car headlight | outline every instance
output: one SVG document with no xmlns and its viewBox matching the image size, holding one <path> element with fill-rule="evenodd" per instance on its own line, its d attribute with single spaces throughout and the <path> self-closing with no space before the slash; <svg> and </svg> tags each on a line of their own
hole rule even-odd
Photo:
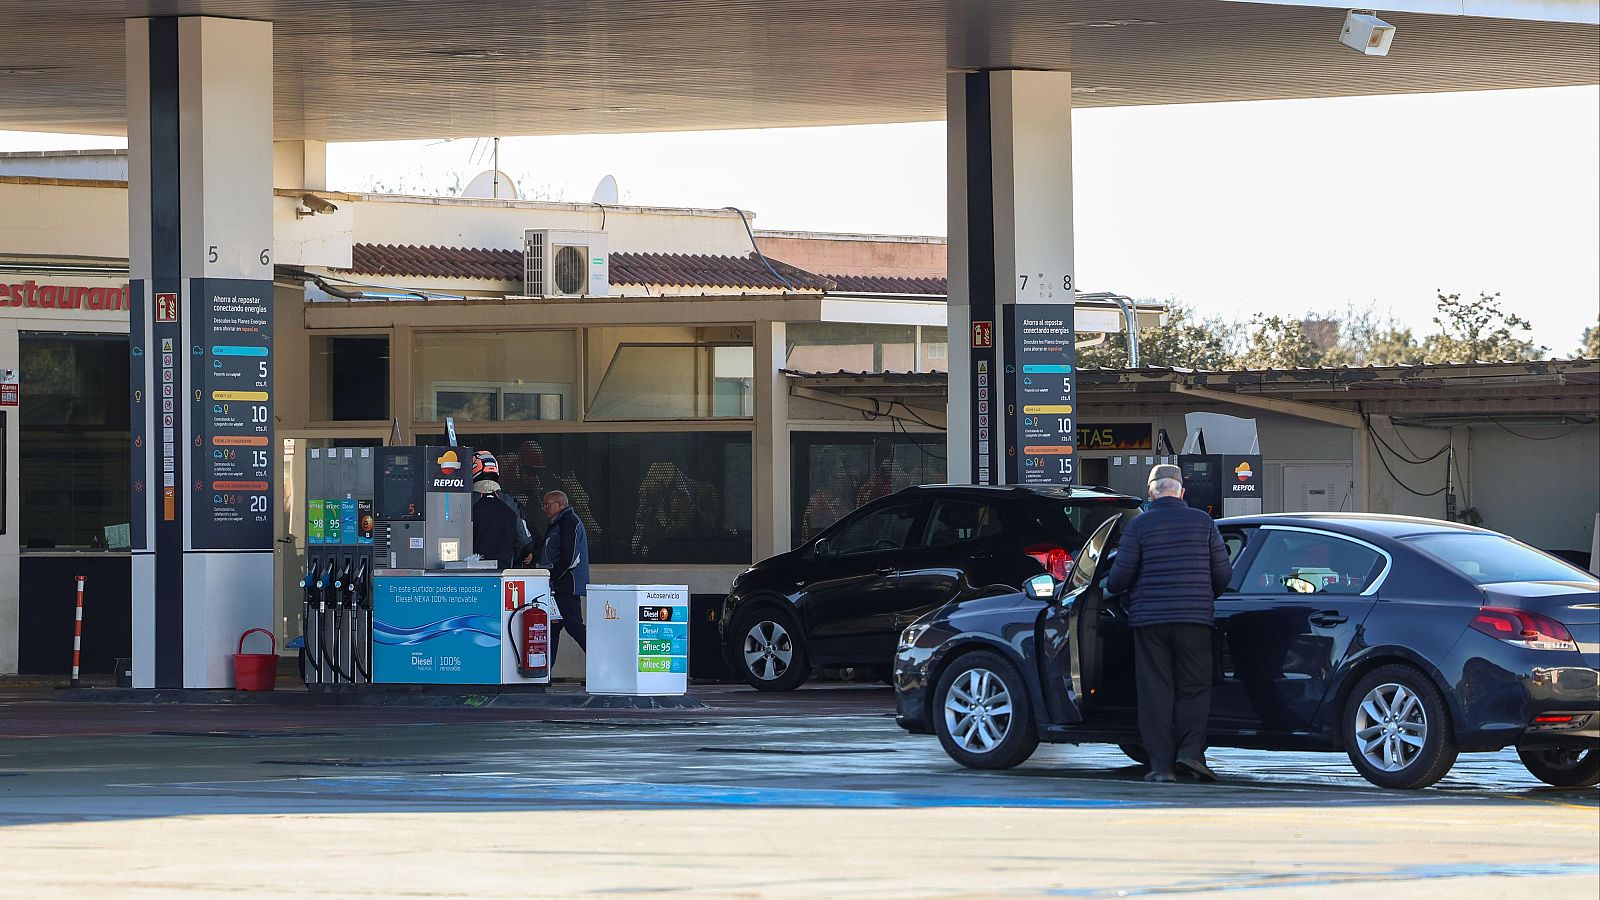
<svg viewBox="0 0 1600 900">
<path fill-rule="evenodd" d="M 915 646 L 917 642 L 930 626 L 925 624 L 915 624 L 906 628 L 901 634 L 898 644 L 898 650 L 908 650 Z"/>
</svg>

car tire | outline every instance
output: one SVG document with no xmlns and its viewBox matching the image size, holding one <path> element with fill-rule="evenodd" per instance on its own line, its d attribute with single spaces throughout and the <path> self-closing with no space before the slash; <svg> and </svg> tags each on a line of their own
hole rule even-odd
<svg viewBox="0 0 1600 900">
<path fill-rule="evenodd" d="M 946 753 L 964 767 L 979 769 L 1006 769 L 1020 764 L 1030 757 L 1039 744 L 1027 687 L 1015 666 L 998 654 L 990 651 L 976 651 L 961 656 L 943 672 L 934 694 L 932 716 L 935 731 Z"/>
<path fill-rule="evenodd" d="M 1141 745 L 1128 743 L 1118 745 L 1119 749 L 1131 760 L 1143 766 L 1149 767 L 1149 756 L 1145 748 Z"/>
<path fill-rule="evenodd" d="M 730 634 L 730 656 L 735 670 L 742 680 L 758 690 L 777 692 L 794 690 L 809 677 L 809 658 L 795 618 L 788 610 L 774 606 L 765 606 L 737 616 Z"/>
<path fill-rule="evenodd" d="M 1566 788 L 1593 786 L 1600 783 L 1600 748 L 1576 746 L 1542 746 L 1529 748 L 1518 748 L 1517 753 L 1524 765 L 1533 776 L 1549 785 Z"/>
<path fill-rule="evenodd" d="M 1408 665 L 1392 664 L 1379 667 L 1362 678 L 1348 695 L 1342 715 L 1342 729 L 1347 754 L 1357 771 L 1372 784 L 1390 789 L 1420 789 L 1434 784 L 1447 774 L 1459 754 L 1447 708 L 1439 691 L 1426 676 Z"/>
</svg>

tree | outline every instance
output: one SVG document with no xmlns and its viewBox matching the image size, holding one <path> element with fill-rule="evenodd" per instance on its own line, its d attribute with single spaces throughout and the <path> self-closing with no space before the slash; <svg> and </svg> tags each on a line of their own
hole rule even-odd
<svg viewBox="0 0 1600 900">
<path fill-rule="evenodd" d="M 1600 359 L 1600 323 L 1585 329 L 1582 338 L 1582 343 L 1579 349 L 1580 357 L 1586 359 Z"/>
<path fill-rule="evenodd" d="M 1323 358 L 1323 365 L 1353 366 L 1414 365 L 1422 363 L 1424 358 L 1423 350 L 1410 328 L 1402 326 L 1391 316 L 1381 314 L 1370 306 L 1359 310 L 1351 306 L 1337 320 L 1340 325 L 1338 340 Z"/>
<path fill-rule="evenodd" d="M 1140 332 L 1140 365 L 1145 366 L 1211 370 L 1229 368 L 1233 363 L 1233 354 L 1229 346 L 1228 335 L 1232 327 L 1219 318 L 1212 317 L 1196 321 L 1193 309 L 1176 301 L 1170 301 L 1163 325 Z M 1124 336 L 1119 333 L 1109 334 L 1103 344 L 1078 350 L 1078 365 L 1088 367 L 1120 368 L 1127 365 L 1127 354 Z"/>
<path fill-rule="evenodd" d="M 1548 352 L 1548 348 L 1534 344 L 1529 337 L 1531 326 L 1525 319 L 1501 309 L 1499 293 L 1490 294 L 1481 292 L 1477 300 L 1463 300 L 1460 294 L 1444 294 L 1438 293 L 1437 313 L 1432 320 L 1441 330 L 1423 340 L 1424 361 L 1431 364 L 1532 360 Z"/>
<path fill-rule="evenodd" d="M 1323 354 L 1307 332 L 1304 321 L 1274 315 L 1268 316 L 1257 312 L 1251 319 L 1246 347 L 1237 360 L 1238 367 L 1245 369 L 1274 369 L 1318 366 L 1321 362 Z"/>
</svg>

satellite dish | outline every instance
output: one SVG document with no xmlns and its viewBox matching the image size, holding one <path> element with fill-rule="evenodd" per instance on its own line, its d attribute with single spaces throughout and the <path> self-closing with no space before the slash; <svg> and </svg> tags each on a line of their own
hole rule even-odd
<svg viewBox="0 0 1600 900">
<path fill-rule="evenodd" d="M 491 169 L 478 174 L 466 186 L 459 196 L 469 198 L 476 198 L 518 200 L 519 196 L 515 183 L 509 175 L 497 169 Z"/>
<path fill-rule="evenodd" d="M 617 205 L 619 201 L 619 192 L 617 182 L 614 176 L 608 174 L 600 180 L 593 194 L 591 203 L 610 205 Z"/>
</svg>

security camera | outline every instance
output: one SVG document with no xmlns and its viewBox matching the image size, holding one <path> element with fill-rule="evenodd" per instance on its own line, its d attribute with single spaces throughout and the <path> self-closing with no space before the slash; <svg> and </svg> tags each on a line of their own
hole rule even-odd
<svg viewBox="0 0 1600 900">
<path fill-rule="evenodd" d="M 326 199 L 311 193 L 307 193 L 302 196 L 301 201 L 296 210 L 296 214 L 298 218 L 319 214 L 330 214 L 338 211 L 338 206 Z"/>
<path fill-rule="evenodd" d="M 1341 42 L 1352 49 L 1370 56 L 1387 56 L 1396 31 L 1394 26 L 1378 18 L 1372 11 L 1351 9 L 1347 12 L 1340 38 Z"/>
</svg>

